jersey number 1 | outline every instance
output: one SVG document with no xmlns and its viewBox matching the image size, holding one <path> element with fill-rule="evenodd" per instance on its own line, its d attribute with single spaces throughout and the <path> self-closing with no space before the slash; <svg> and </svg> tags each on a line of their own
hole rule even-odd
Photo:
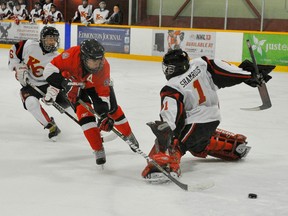
<svg viewBox="0 0 288 216">
<path fill-rule="evenodd" d="M 206 98 L 204 94 L 201 86 L 199 80 L 195 80 L 193 83 L 193 87 L 197 90 L 199 98 L 199 99 L 198 103 L 200 104 L 205 102 L 206 100 Z"/>
</svg>

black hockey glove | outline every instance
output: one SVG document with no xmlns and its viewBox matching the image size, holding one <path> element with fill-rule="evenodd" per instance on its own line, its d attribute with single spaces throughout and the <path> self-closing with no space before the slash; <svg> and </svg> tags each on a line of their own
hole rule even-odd
<svg viewBox="0 0 288 216">
<path fill-rule="evenodd" d="M 102 114 L 100 117 L 99 121 L 98 119 L 98 126 L 100 129 L 100 130 L 108 132 L 112 130 L 114 125 L 114 120 L 107 116 L 107 114 Z"/>
<path fill-rule="evenodd" d="M 72 79 L 64 79 L 61 84 L 65 91 L 68 98 L 71 103 L 75 104 L 77 102 L 80 92 L 81 88 L 85 87 L 84 86 L 84 84 L 79 82 L 76 82 Z"/>
<path fill-rule="evenodd" d="M 167 122 L 157 121 L 153 122 L 148 122 L 147 124 L 151 129 L 157 138 L 159 146 L 159 149 L 161 152 L 165 152 L 172 143 L 173 141 L 173 132 Z"/>
<path fill-rule="evenodd" d="M 246 59 L 239 65 L 239 68 L 241 68 L 244 70 L 251 72 L 252 76 L 252 78 L 248 79 L 245 81 L 243 82 L 250 86 L 255 87 L 260 86 L 263 82 L 267 83 L 272 77 L 269 75 L 268 74 L 277 66 L 273 65 L 265 65 L 257 64 L 260 75 L 259 77 L 256 77 L 254 66 L 252 62 Z"/>
</svg>

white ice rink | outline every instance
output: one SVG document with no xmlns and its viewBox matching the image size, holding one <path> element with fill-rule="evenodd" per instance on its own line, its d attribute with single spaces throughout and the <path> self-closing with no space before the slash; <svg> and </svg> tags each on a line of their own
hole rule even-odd
<svg viewBox="0 0 288 216">
<path fill-rule="evenodd" d="M 20 84 L 15 80 L 14 74 L 7 69 L 8 50 L 2 48 L 1 53 L 0 77 L 0 216 L 7 216 L 159 216 L 281 216 L 288 215 L 288 144 L 287 140 L 288 120 L 288 73 L 272 72 L 273 78 L 267 85 L 273 105 L 270 109 L 262 111 L 244 111 L 239 108 L 261 105 L 258 90 L 243 84 L 230 88 L 219 90 L 219 95 L 222 114 L 222 122 L 219 128 L 246 135 L 252 148 L 246 160 L 231 163 L 212 158 L 200 159 L 187 154 L 182 159 L 181 167 L 183 175 L 179 180 L 185 183 L 193 184 L 212 179 L 215 183 L 214 188 L 201 192 L 185 192 L 172 183 L 164 185 L 150 185 L 143 181 L 140 175 L 146 163 L 143 157 L 132 152 L 127 144 L 119 138 L 111 142 L 105 144 L 107 159 L 104 171 L 96 166 L 92 151 L 82 132 L 81 128 L 63 114 L 58 113 L 54 108 L 45 106 L 49 114 L 53 116 L 62 131 L 60 139 L 54 143 L 48 140 L 47 131 L 23 108 L 19 95 Z M 159 92 L 165 81 L 161 67 L 161 63 L 108 58 L 119 104 L 121 105 L 140 144 L 140 149 L 148 154 L 155 138 L 146 123 L 157 119 L 160 106 Z M 259 199 L 248 199 L 248 193 L 256 193 Z"/>
</svg>

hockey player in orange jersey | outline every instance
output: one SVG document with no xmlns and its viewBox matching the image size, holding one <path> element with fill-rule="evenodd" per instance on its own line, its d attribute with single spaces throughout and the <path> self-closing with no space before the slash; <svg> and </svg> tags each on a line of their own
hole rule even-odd
<svg viewBox="0 0 288 216">
<path fill-rule="evenodd" d="M 225 160 L 238 160 L 246 156 L 251 148 L 247 145 L 246 136 L 234 133 L 217 128 L 221 120 L 218 96 L 216 92 L 219 89 L 236 85 L 243 82 L 253 87 L 260 85 L 259 80 L 252 77 L 253 64 L 247 60 L 240 64 L 239 67 L 217 59 L 209 59 L 206 57 L 197 58 L 190 60 L 188 54 L 184 51 L 180 49 L 170 51 L 164 56 L 162 64 L 164 75 L 168 81 L 162 89 L 160 94 L 162 107 L 160 113 L 161 121 L 157 121 L 148 123 L 156 137 L 155 143 L 149 155 L 153 159 L 160 165 L 169 171 L 172 176 L 177 177 L 181 175 L 180 164 L 181 157 L 188 151 L 194 156 L 204 158 L 208 155 Z M 151 181 L 160 182 L 169 180 L 151 164 L 149 163 L 142 172 L 142 177 Z M 276 67 L 269 65 L 259 65 L 259 70 L 262 74 L 263 80 L 267 82 L 271 77 L 268 74 Z"/>
<path fill-rule="evenodd" d="M 96 158 L 96 163 L 99 165 L 106 163 L 106 157 L 105 152 L 100 135 L 100 131 L 111 131 L 113 126 L 137 146 L 139 145 L 132 132 L 129 124 L 121 108 L 117 103 L 115 94 L 111 85 L 110 74 L 110 66 L 107 60 L 104 56 L 104 48 L 99 42 L 94 39 L 89 39 L 84 41 L 78 46 L 72 47 L 53 59 L 44 69 L 44 75 L 48 83 L 58 89 L 58 93 L 62 88 L 66 91 L 68 99 L 74 107 L 84 134 L 95 154 Z M 80 99 L 92 107 L 100 115 L 100 119 L 96 120 L 94 115 L 76 101 Z M 55 100 L 55 95 L 51 95 L 47 94 L 45 98 L 46 102 L 48 103 Z"/>
</svg>

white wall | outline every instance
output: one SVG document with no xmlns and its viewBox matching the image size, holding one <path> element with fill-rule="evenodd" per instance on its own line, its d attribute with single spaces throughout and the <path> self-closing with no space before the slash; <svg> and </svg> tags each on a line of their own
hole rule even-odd
<svg viewBox="0 0 288 216">
<path fill-rule="evenodd" d="M 216 35 L 216 43 L 215 58 L 224 59 L 227 61 L 234 62 L 241 62 L 242 60 L 242 53 L 243 33 L 223 32 L 217 32 Z"/>
<path fill-rule="evenodd" d="M 241 62 L 242 58 L 242 53 L 243 33 L 225 32 L 216 32 L 216 38 L 215 57 L 218 58 L 233 62 Z M 144 28 L 136 27 L 131 27 L 130 51 L 130 55 L 135 55 L 152 56 L 153 42 L 152 40 L 153 36 L 153 31 L 154 27 L 152 28 L 142 27 Z M 77 25 L 71 25 L 71 46 L 77 45 Z M 190 30 L 193 31 L 193 29 Z M 196 30 L 199 31 L 199 29 Z M 205 32 L 205 30 L 202 31 Z"/>
</svg>

